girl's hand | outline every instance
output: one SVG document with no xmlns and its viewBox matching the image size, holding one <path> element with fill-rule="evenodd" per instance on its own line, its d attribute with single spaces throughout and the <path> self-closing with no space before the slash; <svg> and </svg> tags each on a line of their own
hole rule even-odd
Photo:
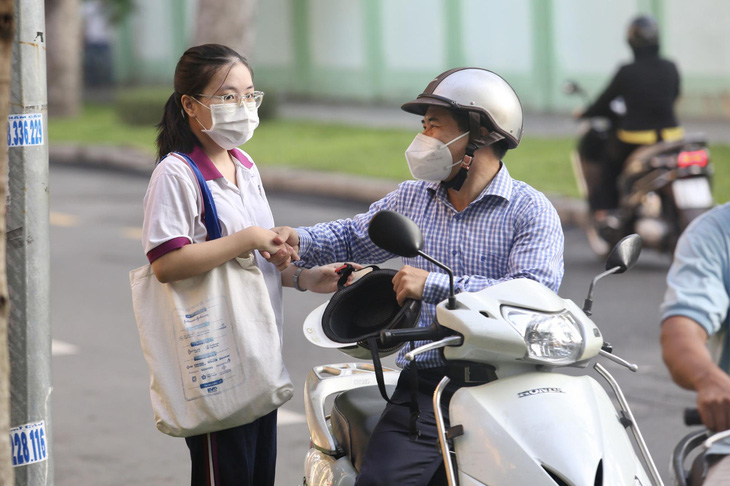
<svg viewBox="0 0 730 486">
<path fill-rule="evenodd" d="M 267 260 L 271 261 L 271 255 L 277 255 L 277 260 L 279 264 L 283 264 L 285 269 L 291 260 L 291 253 L 290 248 L 280 236 L 272 231 L 260 227 L 252 226 L 243 231 L 250 231 L 253 239 L 255 249 L 259 251 Z M 266 255 L 270 256 L 267 259 Z"/>
<path fill-rule="evenodd" d="M 278 227 L 271 230 L 273 233 L 278 234 L 278 241 L 284 242 L 284 247 L 276 252 L 260 251 L 261 254 L 266 260 L 275 265 L 280 272 L 287 268 L 292 261 L 296 261 L 300 259 L 298 253 L 298 235 L 291 227 Z"/>
</svg>

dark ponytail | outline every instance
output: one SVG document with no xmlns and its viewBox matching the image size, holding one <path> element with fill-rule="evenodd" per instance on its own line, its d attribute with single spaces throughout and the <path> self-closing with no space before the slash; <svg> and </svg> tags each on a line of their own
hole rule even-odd
<svg viewBox="0 0 730 486">
<path fill-rule="evenodd" d="M 174 79 L 174 91 L 165 104 L 161 121 L 156 125 L 158 132 L 156 141 L 158 161 L 172 151 L 188 153 L 201 143 L 190 128 L 188 117 L 182 106 L 181 97 L 186 94 L 190 96 L 196 96 L 202 92 L 219 69 L 239 61 L 247 67 L 253 76 L 253 72 L 246 58 L 230 48 L 219 44 L 206 44 L 189 48 L 181 57 L 177 64 Z"/>
</svg>

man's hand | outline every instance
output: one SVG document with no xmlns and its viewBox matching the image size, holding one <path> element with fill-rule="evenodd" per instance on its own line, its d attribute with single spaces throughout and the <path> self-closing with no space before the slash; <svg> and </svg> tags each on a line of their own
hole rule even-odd
<svg viewBox="0 0 730 486">
<path fill-rule="evenodd" d="M 697 390 L 697 403 L 699 412 L 703 422 L 710 430 L 718 432 L 730 429 L 730 377 L 722 369 L 717 368 L 698 380 L 695 385 Z"/>
<path fill-rule="evenodd" d="M 402 306 L 407 298 L 412 298 L 418 300 L 422 300 L 426 281 L 429 273 L 425 270 L 405 265 L 398 271 L 393 279 L 394 289 L 396 293 L 398 303 Z"/>
<path fill-rule="evenodd" d="M 688 317 L 676 315 L 668 318 L 662 323 L 661 340 L 664 361 L 674 381 L 680 386 L 697 392 L 697 406 L 704 425 L 715 432 L 730 429 L 730 377 L 714 363 L 706 345 L 707 334 L 703 327 Z"/>
<path fill-rule="evenodd" d="M 282 226 L 271 228 L 271 231 L 276 233 L 290 246 L 295 249 L 298 254 L 299 250 L 299 236 L 295 229 L 287 226 Z"/>
<path fill-rule="evenodd" d="M 332 264 L 314 267 L 303 271 L 300 276 L 301 287 L 314 292 L 321 293 L 332 293 L 338 291 L 338 282 L 341 276 L 335 272 L 339 268 L 343 266 L 341 262 Z M 350 275 L 345 285 L 349 285 L 354 279 L 353 275 Z M 357 269 L 362 269 L 361 265 L 351 263 Z"/>
</svg>

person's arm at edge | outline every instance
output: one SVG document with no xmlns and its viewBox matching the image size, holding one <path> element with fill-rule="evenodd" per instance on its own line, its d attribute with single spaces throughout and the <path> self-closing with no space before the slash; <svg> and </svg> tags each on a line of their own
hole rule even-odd
<svg viewBox="0 0 730 486">
<path fill-rule="evenodd" d="M 706 345 L 707 333 L 704 328 L 690 318 L 680 315 L 673 315 L 663 321 L 661 329 L 662 356 L 672 378 L 679 386 L 697 392 L 697 405 L 704 424 L 712 430 L 722 431 L 730 428 L 730 376 L 715 364 Z"/>
</svg>

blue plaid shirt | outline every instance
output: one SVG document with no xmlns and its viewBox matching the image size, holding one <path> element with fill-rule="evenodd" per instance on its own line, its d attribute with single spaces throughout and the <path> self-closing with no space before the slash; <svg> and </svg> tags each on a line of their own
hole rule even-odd
<svg viewBox="0 0 730 486">
<path fill-rule="evenodd" d="M 363 263 L 382 263 L 396 256 L 372 244 L 367 231 L 371 218 L 380 210 L 392 210 L 409 217 L 417 224 L 424 236 L 424 252 L 452 269 L 456 293 L 478 291 L 502 281 L 523 277 L 534 279 L 557 292 L 564 272 L 563 261 L 564 236 L 557 211 L 544 195 L 525 183 L 512 179 L 504 164 L 488 187 L 464 211 L 458 212 L 448 200 L 446 190 L 437 183 L 418 181 L 405 181 L 397 189 L 372 205 L 367 212 L 354 217 L 297 229 L 300 239 L 300 255 L 306 267 L 342 261 Z M 419 326 L 429 326 L 435 320 L 436 304 L 448 297 L 449 285 L 448 275 L 423 257 L 403 258 L 403 263 L 430 272 L 425 285 Z M 420 369 L 446 365 L 437 350 L 417 356 Z M 404 356 L 411 346 L 407 344 L 399 353 L 396 363 L 402 367 L 406 364 Z"/>
</svg>

